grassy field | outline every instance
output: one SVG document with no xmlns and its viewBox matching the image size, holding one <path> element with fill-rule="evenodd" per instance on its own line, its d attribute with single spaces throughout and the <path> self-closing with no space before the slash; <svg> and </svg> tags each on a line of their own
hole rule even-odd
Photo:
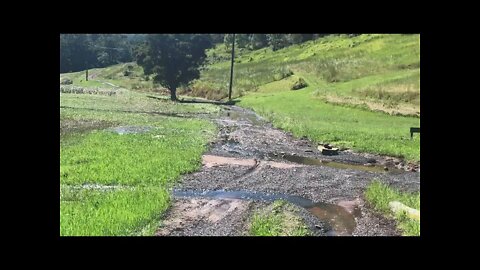
<svg viewBox="0 0 480 270">
<path fill-rule="evenodd" d="M 394 216 L 389 207 L 389 202 L 394 201 L 398 201 L 409 207 L 420 210 L 420 193 L 403 193 L 395 190 L 377 181 L 373 181 L 365 192 L 365 197 L 370 204 L 378 211 L 390 217 L 394 217 L 397 221 L 398 227 L 406 236 L 420 236 L 420 221 L 414 220 L 409 218 L 404 214 L 399 214 Z"/>
<path fill-rule="evenodd" d="M 255 213 L 252 218 L 249 231 L 249 234 L 253 236 L 307 236 L 310 234 L 309 230 L 300 218 L 295 213 L 293 206 L 284 201 L 275 201 L 273 204 Z"/>
<path fill-rule="evenodd" d="M 335 105 L 316 101 L 310 97 L 313 89 L 306 89 L 294 91 L 266 92 L 252 93 L 241 98 L 240 105 L 254 110 L 271 121 L 275 126 L 291 132 L 298 137 L 305 136 L 317 142 L 324 142 L 345 148 L 350 148 L 361 151 L 400 157 L 414 161 L 420 161 L 420 135 L 410 139 L 409 127 L 420 126 L 420 119 L 415 117 L 393 116 L 383 113 L 356 108 Z M 272 84 L 280 85 L 278 81 Z M 269 88 L 268 84 L 265 88 Z"/>
<path fill-rule="evenodd" d="M 210 104 L 176 104 L 166 100 L 152 99 L 140 94 L 123 90 L 112 96 L 81 94 L 60 94 L 61 105 L 60 114 L 60 235 L 151 235 L 161 220 L 162 213 L 168 208 L 170 199 L 169 189 L 181 174 L 195 171 L 201 165 L 201 153 L 205 151 L 207 142 L 215 137 L 215 126 L 206 120 L 186 118 L 180 116 L 195 113 L 216 113 L 220 109 Z M 120 126 L 138 126 L 150 128 L 146 133 L 118 134 L 108 129 Z"/>
</svg>

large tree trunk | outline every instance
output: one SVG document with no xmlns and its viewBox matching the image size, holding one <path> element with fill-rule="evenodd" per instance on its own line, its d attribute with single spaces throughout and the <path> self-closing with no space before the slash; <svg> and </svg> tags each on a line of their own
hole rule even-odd
<svg viewBox="0 0 480 270">
<path fill-rule="evenodd" d="M 171 100 L 173 101 L 177 101 L 176 90 L 176 88 L 171 88 L 170 90 L 171 96 Z"/>
</svg>

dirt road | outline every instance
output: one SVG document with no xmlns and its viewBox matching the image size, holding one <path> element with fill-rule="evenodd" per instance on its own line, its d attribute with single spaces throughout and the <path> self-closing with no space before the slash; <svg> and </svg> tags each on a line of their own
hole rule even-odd
<svg viewBox="0 0 480 270">
<path fill-rule="evenodd" d="M 253 211 L 266 206 L 276 199 L 284 199 L 298 205 L 297 212 L 315 235 L 387 236 L 400 234 L 395 228 L 394 222 L 374 213 L 364 204 L 363 193 L 366 187 L 373 179 L 377 179 L 403 191 L 418 191 L 420 187 L 420 170 L 419 165 L 404 164 L 401 160 L 368 154 L 355 153 L 351 151 L 340 151 L 337 155 L 325 156 L 317 148 L 317 144 L 305 139 L 296 139 L 286 132 L 275 128 L 251 111 L 235 106 L 225 106 L 220 116 L 211 120 L 219 124 L 220 130 L 216 141 L 212 142 L 210 150 L 203 156 L 203 166 L 199 171 L 184 176 L 175 187 L 173 205 L 165 215 L 163 224 L 157 231 L 157 235 L 199 236 L 214 235 L 230 236 L 247 235 L 249 221 Z"/>
</svg>

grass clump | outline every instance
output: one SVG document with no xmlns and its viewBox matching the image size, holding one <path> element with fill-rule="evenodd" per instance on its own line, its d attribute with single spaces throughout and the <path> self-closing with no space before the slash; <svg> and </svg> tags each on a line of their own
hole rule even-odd
<svg viewBox="0 0 480 270">
<path fill-rule="evenodd" d="M 253 236 L 304 236 L 311 235 L 307 227 L 302 220 L 296 213 L 295 208 L 291 205 L 284 201 L 276 201 L 268 207 L 254 214 L 252 218 L 250 227 L 249 234 Z"/>
<path fill-rule="evenodd" d="M 398 201 L 409 207 L 420 210 L 420 193 L 406 193 L 395 190 L 377 180 L 370 184 L 365 192 L 365 197 L 369 204 L 373 206 L 374 209 L 389 217 L 394 217 L 397 221 L 398 228 L 400 229 L 405 236 L 420 236 L 420 221 L 414 220 L 407 217 L 405 213 L 402 213 L 394 216 L 390 209 L 389 204 L 392 201 Z"/>
</svg>

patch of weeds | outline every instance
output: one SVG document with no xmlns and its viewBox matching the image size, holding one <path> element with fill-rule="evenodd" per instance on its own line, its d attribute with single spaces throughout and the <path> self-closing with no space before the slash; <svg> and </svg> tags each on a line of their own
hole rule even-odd
<svg viewBox="0 0 480 270">
<path fill-rule="evenodd" d="M 309 230 L 300 217 L 296 213 L 296 208 L 285 201 L 276 201 L 266 208 L 255 213 L 252 218 L 250 227 L 249 234 L 255 236 L 306 236 L 310 234 Z"/>
<path fill-rule="evenodd" d="M 403 213 L 395 215 L 390 211 L 389 203 L 393 201 L 398 201 L 409 207 L 420 210 L 420 193 L 406 193 L 395 190 L 375 179 L 367 188 L 365 192 L 365 197 L 368 203 L 376 210 L 382 213 L 388 217 L 393 217 L 396 219 L 398 228 L 407 236 L 420 236 L 420 221 L 414 220 L 409 218 Z"/>
</svg>

